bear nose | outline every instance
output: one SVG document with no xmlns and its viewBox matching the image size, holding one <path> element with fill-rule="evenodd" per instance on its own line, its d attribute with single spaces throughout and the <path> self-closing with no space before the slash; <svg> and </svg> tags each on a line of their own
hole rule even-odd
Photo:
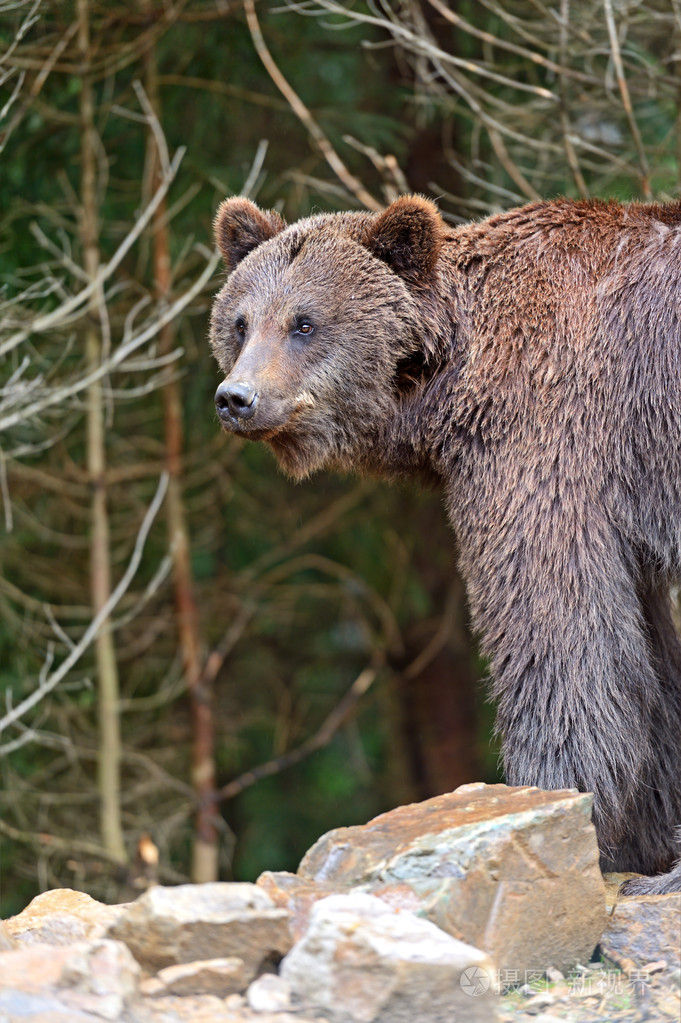
<svg viewBox="0 0 681 1023">
<path fill-rule="evenodd" d="M 219 385 L 215 395 L 215 401 L 218 413 L 227 411 L 236 418 L 245 420 L 251 418 L 254 414 L 260 397 L 251 383 L 239 381 L 233 382 L 226 380 Z"/>
</svg>

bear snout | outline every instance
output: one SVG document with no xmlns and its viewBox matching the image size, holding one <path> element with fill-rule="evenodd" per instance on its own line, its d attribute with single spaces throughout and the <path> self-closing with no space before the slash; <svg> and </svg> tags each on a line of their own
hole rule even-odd
<svg viewBox="0 0 681 1023">
<path fill-rule="evenodd" d="M 215 403 L 219 417 L 224 422 L 236 422 L 249 419 L 255 414 L 259 401 L 259 394 L 253 385 L 246 381 L 239 381 L 233 382 L 226 378 L 219 386 L 215 395 Z"/>
</svg>

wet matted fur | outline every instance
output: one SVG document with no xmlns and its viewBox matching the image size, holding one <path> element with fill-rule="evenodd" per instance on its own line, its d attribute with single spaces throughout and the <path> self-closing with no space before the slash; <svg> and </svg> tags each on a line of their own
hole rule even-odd
<svg viewBox="0 0 681 1023">
<path fill-rule="evenodd" d="M 681 890 L 675 829 L 681 822 L 681 648 L 670 616 L 669 587 L 681 574 L 681 206 L 562 200 L 539 202 L 455 229 L 445 225 L 433 203 L 407 195 L 380 213 L 320 214 L 287 226 L 280 217 L 238 197 L 221 204 L 214 229 L 230 276 L 214 302 L 210 342 L 225 379 L 215 398 L 224 428 L 269 443 L 284 470 L 298 479 L 322 467 L 394 477 L 412 475 L 440 484 L 457 538 L 473 622 L 490 665 L 508 783 L 593 791 L 595 821 L 604 868 L 661 875 L 628 884 L 629 893 Z"/>
</svg>

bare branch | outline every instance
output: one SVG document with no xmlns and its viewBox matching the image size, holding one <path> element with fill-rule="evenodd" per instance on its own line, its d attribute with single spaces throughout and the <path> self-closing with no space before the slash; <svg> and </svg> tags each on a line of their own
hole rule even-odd
<svg viewBox="0 0 681 1023">
<path fill-rule="evenodd" d="M 23 407 L 18 411 L 0 418 L 0 433 L 42 412 L 48 407 L 62 403 L 68 398 L 83 391 L 93 382 L 104 377 L 123 364 L 130 355 L 158 333 L 168 323 L 190 304 L 194 298 L 203 288 L 213 275 L 221 259 L 219 251 L 215 250 L 203 271 L 190 288 L 139 333 L 123 343 L 95 370 L 69 384 L 50 390 L 42 395 L 40 399 Z"/>
<path fill-rule="evenodd" d="M 618 37 L 612 7 L 612 0 L 603 0 L 604 9 L 610 41 L 612 57 L 616 72 L 619 89 L 623 105 L 637 152 L 641 170 L 641 184 L 644 196 L 648 200 L 652 199 L 652 193 L 650 185 L 650 171 L 637 122 L 633 110 L 628 86 L 623 67 Z"/>
<path fill-rule="evenodd" d="M 573 131 L 570 124 L 569 114 L 567 73 L 566 72 L 568 33 L 569 22 L 570 0 L 561 0 L 560 48 L 561 68 L 559 76 L 560 89 L 562 134 L 567 162 L 580 195 L 585 199 L 590 195 L 581 170 L 572 140 Z"/>
<path fill-rule="evenodd" d="M 31 103 L 36 99 L 49 75 L 62 54 L 76 33 L 78 28 L 77 21 L 73 21 L 54 48 L 47 60 L 43 62 L 27 96 L 19 106 L 9 124 L 0 134 L 0 155 L 3 151 L 12 133 L 28 111 Z M 29 23 L 24 22 L 19 30 L 19 34 L 15 38 L 14 45 L 18 43 L 25 32 L 36 19 L 34 18 Z M 0 115 L 0 121 L 6 116 L 16 96 L 13 96 Z M 23 83 L 25 74 L 22 70 L 20 78 L 19 89 Z M 36 0 L 34 11 L 42 0 Z M 8 58 L 7 54 L 4 59 Z"/>
<path fill-rule="evenodd" d="M 28 697 L 8 712 L 0 720 L 0 733 L 16 722 L 33 708 L 49 693 L 53 691 L 71 669 L 83 655 L 94 639 L 103 623 L 111 614 L 128 588 L 139 566 L 149 531 L 165 496 L 168 484 L 168 475 L 164 472 L 160 477 L 156 492 L 140 527 L 128 565 L 117 586 L 113 589 L 109 598 L 91 622 L 78 643 L 73 646 L 69 654 L 55 671 L 41 679 L 39 687 Z"/>
<path fill-rule="evenodd" d="M 367 208 L 377 211 L 384 207 L 368 192 L 359 179 L 350 172 L 336 152 L 328 138 L 313 118 L 309 111 L 281 73 L 264 40 L 256 13 L 254 0 L 244 0 L 244 8 L 249 28 L 257 53 L 274 83 L 283 95 L 318 147 L 328 164 L 347 189 L 353 195 Z"/>
<path fill-rule="evenodd" d="M 71 313 L 78 309 L 78 316 L 86 315 L 87 309 L 85 303 L 100 290 L 103 284 L 114 272 L 150 221 L 167 192 L 176 174 L 185 151 L 183 146 L 175 154 L 152 199 L 109 261 L 101 266 L 98 272 L 88 285 L 70 299 L 49 313 L 35 319 L 25 328 L 10 337 L 0 345 L 0 357 L 4 356 L 32 335 L 55 329 L 65 322 Z"/>
<path fill-rule="evenodd" d="M 258 766 L 234 779 L 215 793 L 216 802 L 231 799 L 265 777 L 269 777 L 293 766 L 329 743 L 333 736 L 346 721 L 360 700 L 374 682 L 377 672 L 375 668 L 365 668 L 355 680 L 350 688 L 314 734 L 297 747 L 278 757 Z"/>
<path fill-rule="evenodd" d="M 268 141 L 263 138 L 259 143 L 251 168 L 242 188 L 240 194 L 245 197 L 253 197 L 255 193 L 257 183 L 261 172 L 268 146 Z"/>
</svg>

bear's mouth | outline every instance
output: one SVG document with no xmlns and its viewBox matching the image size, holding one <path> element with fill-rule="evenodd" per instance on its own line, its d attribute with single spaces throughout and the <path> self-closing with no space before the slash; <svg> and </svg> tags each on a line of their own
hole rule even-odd
<svg viewBox="0 0 681 1023">
<path fill-rule="evenodd" d="M 268 440 L 282 431 L 293 432 L 300 427 L 300 421 L 305 418 L 305 413 L 315 408 L 316 400 L 310 391 L 302 391 L 295 397 L 292 407 L 272 407 L 271 403 L 261 402 L 252 416 L 244 417 L 240 416 L 227 406 L 223 407 L 216 406 L 218 418 L 224 429 L 252 440 Z"/>
<path fill-rule="evenodd" d="M 277 434 L 284 427 L 277 427 L 253 426 L 247 423 L 242 422 L 235 417 L 228 414 L 218 412 L 218 418 L 223 429 L 227 432 L 232 433 L 244 439 L 255 441 L 267 441 Z"/>
<path fill-rule="evenodd" d="M 244 420 L 234 415 L 228 409 L 217 409 L 218 419 L 223 429 L 243 439 L 255 442 L 272 442 L 277 438 L 290 437 L 301 431 L 296 421 L 300 418 L 301 409 L 296 409 L 285 418 L 273 421 L 275 416 L 264 417 L 260 408 L 253 418 Z"/>
</svg>

